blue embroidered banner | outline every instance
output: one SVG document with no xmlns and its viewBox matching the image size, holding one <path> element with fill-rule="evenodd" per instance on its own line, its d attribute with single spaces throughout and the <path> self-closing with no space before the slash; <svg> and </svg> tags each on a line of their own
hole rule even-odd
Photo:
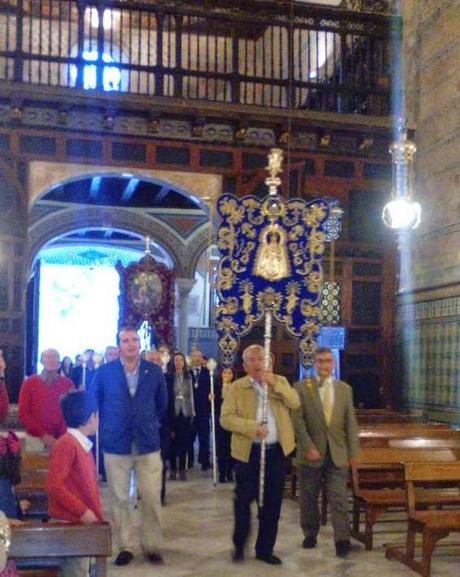
<svg viewBox="0 0 460 577">
<path fill-rule="evenodd" d="M 220 303 L 216 315 L 216 326 L 223 365 L 232 365 L 238 346 L 238 337 L 247 333 L 257 321 L 261 320 L 267 307 L 271 308 L 274 318 L 285 326 L 290 334 L 298 338 L 301 361 L 305 366 L 311 365 L 321 321 L 320 301 L 323 278 L 321 259 L 324 252 L 325 227 L 330 211 L 329 203 L 321 198 L 308 202 L 299 199 L 285 201 L 277 195 L 271 195 L 262 200 L 252 196 L 240 198 L 225 193 L 217 201 L 217 210 L 222 220 L 218 232 L 218 246 L 221 255 L 217 286 Z"/>
</svg>

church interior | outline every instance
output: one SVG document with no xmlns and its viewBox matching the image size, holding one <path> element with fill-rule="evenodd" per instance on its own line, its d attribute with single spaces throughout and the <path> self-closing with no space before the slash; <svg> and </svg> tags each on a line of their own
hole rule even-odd
<svg viewBox="0 0 460 577">
<path fill-rule="evenodd" d="M 27 0 L 0 0 L 0 346 L 5 362 L 5 381 L 10 403 L 8 425 L 19 428 L 16 405 L 23 378 L 41 371 L 40 352 L 51 346 L 72 359 L 87 348 L 102 352 L 115 342 L 121 316 L 130 310 L 120 291 L 131 267 L 153 262 L 171 276 L 171 296 L 161 318 L 138 315 L 143 350 L 163 342 L 187 355 L 199 347 L 207 357 L 220 358 L 215 319 L 219 308 L 219 200 L 225 195 L 262 201 L 267 195 L 267 167 L 272 149 L 282 150 L 279 193 L 286 202 L 324 200 L 330 209 L 321 264 L 319 344 L 333 350 L 338 378 L 351 385 L 361 433 L 372 440 L 406 427 L 408 445 L 388 445 L 450 451 L 460 461 L 460 277 L 460 0 Z M 210 474 L 192 470 L 188 484 L 168 483 L 167 506 L 163 509 L 165 564 L 154 571 L 166 577 L 222 574 L 265 575 L 266 568 L 251 560 L 237 568 L 231 563 L 232 485 L 213 486 Z M 415 572 L 388 544 L 405 544 L 406 516 L 404 505 L 375 513 L 375 543 L 370 545 L 368 528 L 352 541 L 351 555 L 344 561 L 332 556 L 330 522 L 322 530 L 318 549 L 302 550 L 294 472 L 287 480 L 277 548 L 283 556 L 283 574 L 362 576 L 366 571 L 401 577 Z M 297 337 L 278 321 L 270 333 L 276 371 L 292 384 L 312 369 L 303 365 Z M 452 535 L 433 554 L 431 575 L 457 575 L 459 549 L 454 538 L 460 527 L 458 516 Z M 139 577 L 152 574 L 152 567 L 139 559 L 127 568 L 116 567 L 109 558 L 100 575 Z M 239 348 L 264 341 L 264 323 L 257 322 L 239 338 Z M 46 564 L 21 568 L 19 575 L 46 577 L 58 574 Z M 350 482 L 350 510 L 360 497 Z M 105 504 L 111 501 L 106 484 L 100 484 Z M 241 354 L 234 361 L 241 372 Z"/>
</svg>

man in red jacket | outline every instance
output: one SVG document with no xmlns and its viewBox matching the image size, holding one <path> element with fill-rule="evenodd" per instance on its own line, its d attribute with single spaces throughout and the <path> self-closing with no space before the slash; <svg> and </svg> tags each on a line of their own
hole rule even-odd
<svg viewBox="0 0 460 577">
<path fill-rule="evenodd" d="M 54 349 L 46 349 L 41 356 L 41 362 L 44 368 L 41 374 L 37 374 L 27 378 L 22 384 L 19 397 L 19 418 L 29 435 L 41 439 L 45 447 L 50 450 L 54 445 L 57 439 L 65 433 L 66 428 L 59 402 L 61 397 L 74 387 L 73 382 L 68 378 L 58 374 L 60 364 L 59 353 Z"/>
<path fill-rule="evenodd" d="M 61 404 L 63 415 L 68 428 L 66 433 L 55 443 L 50 456 L 50 465 L 45 488 L 48 495 L 48 510 L 50 518 L 74 523 L 95 524 L 103 521 L 102 508 L 97 484 L 95 464 L 91 451 L 92 444 L 88 437 L 95 434 L 98 428 L 98 418 L 96 401 L 87 391 L 75 391 L 68 394 L 62 399 Z M 62 564 L 60 574 L 64 577 L 88 577 L 89 567 L 89 558 L 66 558 Z"/>
</svg>

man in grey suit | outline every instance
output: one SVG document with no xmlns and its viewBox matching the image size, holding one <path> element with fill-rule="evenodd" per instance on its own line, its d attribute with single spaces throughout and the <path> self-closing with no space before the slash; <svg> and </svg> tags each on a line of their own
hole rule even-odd
<svg viewBox="0 0 460 577">
<path fill-rule="evenodd" d="M 304 535 L 303 548 L 312 548 L 316 546 L 320 523 L 318 500 L 321 483 L 321 478 L 325 479 L 327 495 L 330 508 L 337 556 L 346 557 L 350 549 L 350 530 L 347 489 L 348 468 L 359 453 L 358 427 L 354 410 L 352 390 L 350 386 L 333 378 L 334 358 L 331 349 L 322 348 L 317 350 L 315 357 L 316 378 L 307 378 L 294 384 L 301 401 L 301 407 L 292 412 L 292 418 L 297 441 L 297 454 L 296 459 L 298 467 L 300 499 L 300 521 Z"/>
</svg>

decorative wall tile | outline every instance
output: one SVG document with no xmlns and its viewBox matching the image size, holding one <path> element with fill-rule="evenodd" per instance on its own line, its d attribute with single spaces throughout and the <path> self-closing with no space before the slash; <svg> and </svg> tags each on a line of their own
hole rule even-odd
<svg viewBox="0 0 460 577">
<path fill-rule="evenodd" d="M 460 296 L 416 303 L 407 303 L 399 305 L 397 313 L 397 336 L 402 353 L 401 368 L 403 376 L 403 397 L 408 406 L 453 409 L 460 409 Z"/>
</svg>

